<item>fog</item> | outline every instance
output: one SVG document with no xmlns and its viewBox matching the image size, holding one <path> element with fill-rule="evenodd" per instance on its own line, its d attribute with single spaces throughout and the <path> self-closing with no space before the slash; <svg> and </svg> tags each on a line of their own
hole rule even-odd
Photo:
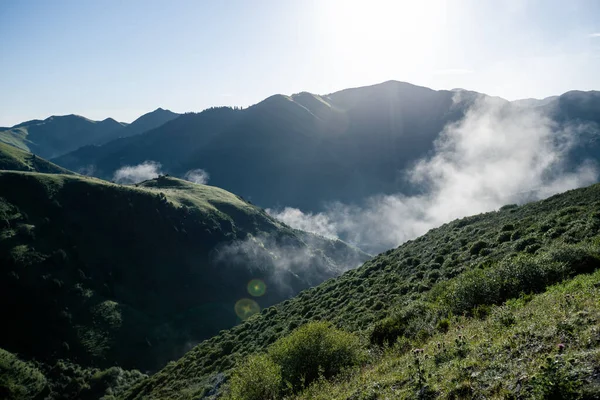
<svg viewBox="0 0 600 400">
<path fill-rule="evenodd" d="M 157 178 L 161 172 L 161 164 L 153 161 L 146 161 L 142 163 L 134 166 L 125 166 L 115 171 L 113 178 L 116 183 L 125 184 L 132 184 L 141 182 L 147 180 Z"/>
<path fill-rule="evenodd" d="M 194 170 L 190 170 L 185 173 L 183 179 L 198 184 L 207 184 L 209 180 L 210 176 L 207 171 L 206 171 L 202 169 L 192 169 Z"/>
<path fill-rule="evenodd" d="M 423 194 L 407 197 L 402 194 L 372 196 L 361 205 L 344 204 L 339 202 L 328 203 L 321 213 L 305 213 L 296 208 L 270 209 L 269 213 L 290 226 L 330 237 L 338 237 L 357 245 L 366 251 L 376 253 L 396 246 L 407 240 L 417 237 L 432 228 L 460 217 L 494 210 L 508 203 L 518 203 L 544 198 L 557 193 L 597 182 L 598 173 L 596 165 L 589 161 L 584 161 L 574 170 L 566 170 L 564 161 L 567 153 L 576 143 L 579 138 L 595 127 L 579 124 L 559 125 L 537 108 L 515 107 L 500 99 L 481 96 L 470 107 L 462 120 L 446 126 L 436 140 L 434 154 L 417 162 L 415 166 L 406 173 L 409 180 Z M 462 101 L 458 92 L 455 101 Z"/>
</svg>

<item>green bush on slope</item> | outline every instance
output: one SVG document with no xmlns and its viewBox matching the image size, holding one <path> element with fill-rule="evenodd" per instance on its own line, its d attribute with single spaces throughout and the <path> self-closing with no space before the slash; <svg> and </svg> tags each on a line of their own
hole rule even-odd
<svg viewBox="0 0 600 400">
<path fill-rule="evenodd" d="M 561 245 L 535 256 L 524 254 L 514 256 L 510 255 L 498 263 L 468 271 L 448 281 L 442 282 L 433 287 L 423 300 L 414 301 L 392 313 L 392 315 L 375 324 L 371 334 L 371 342 L 380 345 L 385 343 L 392 344 L 402 335 L 413 339 L 419 336 L 426 337 L 434 333 L 439 321 L 450 315 L 468 315 L 481 314 L 486 306 L 501 304 L 511 298 L 515 298 L 522 294 L 537 293 L 544 291 L 548 286 L 582 273 L 589 273 L 600 267 L 600 251 L 597 246 L 587 245 Z"/>
<path fill-rule="evenodd" d="M 281 367 L 274 362 L 268 355 L 262 354 L 252 356 L 236 368 L 232 377 L 228 397 L 232 400 L 273 400 L 279 397 L 282 386 Z"/>
<path fill-rule="evenodd" d="M 269 349 L 269 354 L 274 361 L 281 366 L 284 381 L 289 382 L 294 390 L 311 383 L 321 376 L 329 378 L 341 372 L 344 368 L 356 365 L 363 359 L 363 352 L 357 336 L 334 328 L 326 322 L 314 322 L 302 326 L 287 336 L 274 343 Z"/>
<path fill-rule="evenodd" d="M 268 348 L 268 354 L 253 355 L 239 365 L 234 371 L 228 395 L 230 399 L 243 400 L 280 399 L 283 393 L 290 391 L 297 392 L 320 378 L 330 378 L 345 369 L 357 365 L 365 360 L 365 354 L 357 336 L 337 329 L 325 322 L 312 322 L 296 329 L 289 335 L 280 339 Z"/>
</svg>

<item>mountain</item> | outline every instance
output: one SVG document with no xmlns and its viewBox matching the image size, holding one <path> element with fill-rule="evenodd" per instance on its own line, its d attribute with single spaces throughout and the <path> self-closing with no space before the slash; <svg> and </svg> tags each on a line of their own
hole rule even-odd
<svg viewBox="0 0 600 400">
<path fill-rule="evenodd" d="M 597 325 L 600 320 L 600 271 L 590 276 L 600 265 L 600 184 L 521 206 L 507 205 L 497 211 L 455 220 L 368 261 L 361 266 L 267 309 L 243 323 L 201 343 L 176 362 L 134 386 L 124 399 L 157 399 L 212 398 L 229 390 L 229 377 L 237 376 L 236 384 L 255 390 L 240 399 L 260 399 L 251 394 L 281 378 L 270 373 L 280 367 L 251 355 L 268 352 L 272 356 L 276 342 L 280 363 L 282 351 L 290 357 L 285 365 L 310 365 L 314 343 L 295 329 L 316 321 L 326 321 L 358 337 L 369 354 L 360 368 L 348 371 L 339 379 L 316 381 L 315 385 L 288 398 L 325 399 L 410 398 L 416 393 L 423 393 L 419 398 L 506 398 L 521 395 L 525 398 L 546 398 L 536 391 L 571 390 L 594 390 L 600 394 L 596 356 L 600 353 Z M 570 389 L 552 387 L 557 380 L 574 383 Z M 252 380 L 244 384 L 247 372 Z"/>
<path fill-rule="evenodd" d="M 432 90 L 399 82 L 387 82 L 381 85 L 347 90 L 325 96 L 302 93 L 292 96 L 275 95 L 245 110 L 217 108 L 183 116 L 143 135 L 114 141 L 102 146 L 86 147 L 52 161 L 75 171 L 92 164 L 95 176 L 110 180 L 118 168 L 150 160 L 159 162 L 169 174 L 182 176 L 188 170 L 202 168 L 209 173 L 213 184 L 228 189 L 236 188 L 237 193 L 264 207 L 284 205 L 315 209 L 323 202 L 334 200 L 351 201 L 371 194 L 396 192 L 404 183 L 403 171 L 416 159 L 433 149 L 433 142 L 445 124 L 462 116 L 462 108 L 453 106 L 453 92 Z"/>
<path fill-rule="evenodd" d="M 53 158 L 75 150 L 86 145 L 104 143 L 120 137 L 132 136 L 157 127 L 175 118 L 180 115 L 160 108 L 142 116 L 130 124 L 120 123 L 111 118 L 100 121 L 93 121 L 77 115 L 52 116 L 44 120 L 33 120 L 22 123 L 9 128 L 0 128 L 0 142 L 7 143 L 45 158 Z"/>
<path fill-rule="evenodd" d="M 0 347 L 11 353 L 16 353 L 26 362 L 34 359 L 46 366 L 38 367 L 53 385 L 63 382 L 61 376 L 86 368 L 109 368 L 115 366 L 151 371 L 180 356 L 194 344 L 238 323 L 258 311 L 358 265 L 370 256 L 343 243 L 292 229 L 273 219 L 261 209 L 222 189 L 196 184 L 165 176 L 132 187 L 112 184 L 93 178 L 71 175 L 2 171 L 0 177 L 0 298 L 6 306 L 2 314 L 3 323 L 11 328 L 0 331 Z M 67 372 L 47 374 L 64 364 L 56 364 L 60 358 L 74 364 L 76 369 L 64 367 Z"/>
<path fill-rule="evenodd" d="M 181 115 L 168 110 L 160 108 L 145 114 L 126 126 L 122 129 L 115 132 L 104 137 L 101 143 L 87 143 L 90 144 L 98 144 L 105 143 L 118 138 L 133 136 L 140 134 L 158 127 L 180 116 Z"/>
<path fill-rule="evenodd" d="M 0 132 L 0 141 L 10 144 L 45 158 L 52 158 L 74 150 L 86 144 L 98 142 L 106 135 L 122 129 L 124 125 L 110 118 L 100 121 L 93 121 L 77 115 L 67 115 L 65 116 L 52 116 L 44 120 L 33 120 L 16 125 L 7 130 Z"/>
<path fill-rule="evenodd" d="M 558 98 L 560 96 L 550 96 L 543 99 L 536 99 L 532 98 L 515 100 L 511 102 L 512 104 L 517 105 L 523 107 L 531 107 L 531 108 L 544 106 L 551 103 L 555 102 Z"/>
<path fill-rule="evenodd" d="M 30 153 L 13 146 L 0 142 L 0 170 L 7 170 L 24 171 L 48 173 L 69 174 L 73 174 L 69 171 Z"/>
<path fill-rule="evenodd" d="M 94 176 L 110 180 L 120 167 L 152 161 L 160 163 L 164 172 L 181 177 L 188 171 L 199 168 L 207 171 L 213 184 L 239 194 L 265 208 L 295 207 L 307 211 L 321 211 L 324 204 L 340 201 L 347 204 L 360 203 L 370 196 L 402 193 L 406 195 L 421 193 L 429 189 L 411 181 L 408 173 L 418 161 L 436 152 L 435 143 L 443 129 L 462 119 L 467 111 L 481 99 L 492 99 L 504 113 L 523 112 L 523 108 L 504 100 L 465 90 L 438 91 L 397 81 L 390 81 L 378 85 L 349 89 L 323 96 L 304 92 L 292 96 L 274 95 L 251 107 L 241 110 L 225 108 L 210 109 L 197 114 L 188 114 L 141 135 L 113 141 L 101 146 L 88 146 L 53 160 L 57 164 L 76 171 L 90 166 Z M 569 93 L 549 101 L 539 109 L 550 110 L 558 125 L 570 122 L 562 118 L 588 108 L 590 112 L 581 113 L 591 133 L 599 131 L 597 117 L 600 106 L 593 91 L 581 94 L 587 101 L 573 102 Z M 600 150 L 596 141 L 587 150 L 596 161 Z M 578 164 L 584 161 L 572 153 L 567 158 Z"/>
</svg>

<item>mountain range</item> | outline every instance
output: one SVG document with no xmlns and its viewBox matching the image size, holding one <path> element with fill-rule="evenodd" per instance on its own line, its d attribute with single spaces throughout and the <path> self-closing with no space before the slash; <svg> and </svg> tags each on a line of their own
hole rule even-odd
<svg viewBox="0 0 600 400">
<path fill-rule="evenodd" d="M 318 211 L 331 202 L 360 203 L 371 196 L 401 193 L 408 195 L 428 190 L 411 181 L 407 173 L 419 160 L 435 152 L 435 144 L 444 128 L 461 120 L 472 106 L 483 98 L 493 99 L 477 92 L 435 90 L 394 81 L 377 85 L 346 90 L 323 96 L 303 92 L 292 96 L 275 95 L 247 109 L 237 110 L 226 108 L 209 109 L 197 114 L 186 114 L 143 135 L 120 139 L 100 146 L 87 146 L 52 160 L 57 164 L 74 171 L 91 169 L 93 176 L 111 180 L 119 168 L 149 161 L 160 162 L 163 172 L 182 177 L 187 171 L 200 168 L 208 173 L 212 184 L 234 192 L 265 208 L 295 207 L 307 211 Z M 596 161 L 600 151 L 598 138 L 600 118 L 597 113 L 600 103 L 600 92 L 571 92 L 543 101 L 539 109 L 558 125 L 575 122 L 588 127 L 577 135 L 577 145 L 566 155 L 567 163 L 572 165 L 586 156 Z M 523 107 L 498 98 L 493 98 L 506 115 Z"/>
<path fill-rule="evenodd" d="M 52 116 L 44 120 L 33 120 L 21 123 L 9 128 L 0 128 L 0 141 L 30 152 L 45 158 L 57 157 L 77 149 L 85 145 L 105 143 L 120 137 L 126 137 L 139 134 L 159 126 L 175 118 L 179 115 L 167 110 L 159 109 L 141 116 L 130 124 L 118 122 L 111 118 L 100 121 L 93 121 L 79 115 Z"/>
</svg>

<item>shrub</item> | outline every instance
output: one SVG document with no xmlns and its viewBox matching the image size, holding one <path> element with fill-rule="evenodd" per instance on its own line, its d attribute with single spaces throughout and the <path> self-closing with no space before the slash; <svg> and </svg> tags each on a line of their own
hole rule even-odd
<svg viewBox="0 0 600 400">
<path fill-rule="evenodd" d="M 587 246 L 570 246 L 563 245 L 554 248 L 550 251 L 539 256 L 522 255 L 514 258 L 508 258 L 494 266 L 483 269 L 477 269 L 466 272 L 451 281 L 440 290 L 431 293 L 438 298 L 455 314 L 472 313 L 475 308 L 481 305 L 499 304 L 522 293 L 537 293 L 542 291 L 548 286 L 580 273 L 589 273 L 600 267 L 600 256 L 594 248 Z"/>
<path fill-rule="evenodd" d="M 478 255 L 481 251 L 483 249 L 487 247 L 489 245 L 484 241 L 480 241 L 482 240 L 475 242 L 470 248 L 470 254 L 473 255 Z"/>
<path fill-rule="evenodd" d="M 282 382 L 281 367 L 273 362 L 269 356 L 263 354 L 251 356 L 234 370 L 227 398 L 234 400 L 272 400 L 278 398 L 282 387 Z"/>
<path fill-rule="evenodd" d="M 498 243 L 502 243 L 510 241 L 511 237 L 511 233 L 509 232 L 503 232 L 499 234 L 497 240 Z"/>
<path fill-rule="evenodd" d="M 392 315 L 376 323 L 370 336 L 371 343 L 379 345 L 392 344 L 399 338 L 403 336 L 410 338 L 416 338 L 419 333 L 431 331 L 436 324 L 440 316 L 439 311 L 433 304 L 422 301 L 413 301 L 407 306 L 397 311 Z"/>
<path fill-rule="evenodd" d="M 345 368 L 359 364 L 363 358 L 364 354 L 358 339 L 355 335 L 339 330 L 324 322 L 313 322 L 302 326 L 287 336 L 278 340 L 269 348 L 269 354 L 275 363 L 281 367 L 281 373 L 283 380 L 290 384 L 294 392 L 318 379 L 320 375 L 327 378 L 337 374 Z"/>
</svg>

